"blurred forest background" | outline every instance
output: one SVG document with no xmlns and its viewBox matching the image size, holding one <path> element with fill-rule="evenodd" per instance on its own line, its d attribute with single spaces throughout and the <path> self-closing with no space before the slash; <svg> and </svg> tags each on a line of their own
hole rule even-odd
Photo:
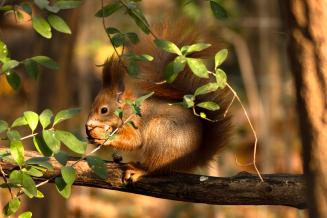
<svg viewBox="0 0 327 218">
<path fill-rule="evenodd" d="M 228 74 L 229 80 L 243 100 L 253 121 L 259 137 L 258 165 L 262 173 L 302 173 L 297 115 L 295 108 L 295 94 L 293 81 L 288 64 L 287 47 L 287 31 L 283 15 L 282 1 L 256 0 L 226 0 L 221 2 L 230 15 L 228 19 L 218 22 L 213 16 L 207 1 L 199 0 L 192 1 L 184 0 L 143 0 L 141 4 L 146 17 L 152 25 L 167 20 L 175 21 L 179 17 L 186 17 L 194 27 L 206 36 L 207 41 L 218 45 L 218 48 L 229 48 L 229 57 L 222 67 Z M 43 70 L 38 80 L 32 80 L 26 77 L 19 91 L 13 91 L 7 83 L 5 77 L 0 77 L 0 118 L 10 122 L 27 110 L 41 111 L 46 108 L 50 108 L 54 111 L 76 106 L 82 108 L 83 112 L 80 117 L 67 124 L 66 128 L 85 137 L 84 126 L 90 106 L 96 93 L 101 87 L 101 64 L 114 52 L 102 26 L 102 20 L 93 16 L 101 7 L 101 2 L 88 0 L 81 7 L 61 14 L 72 29 L 72 35 L 66 35 L 56 32 L 51 40 L 44 39 L 35 33 L 30 22 L 16 23 L 14 16 L 8 15 L 0 17 L 1 38 L 9 47 L 12 57 L 19 59 L 41 54 L 51 57 L 59 63 L 61 69 L 56 72 Z M 305 217 L 305 212 L 287 207 L 271 206 L 218 206 L 178 202 L 120 192 L 80 187 L 74 187 L 72 197 L 66 201 L 57 193 L 53 184 L 40 188 L 46 195 L 46 199 L 25 200 L 24 206 L 33 212 L 33 217 L 81 217 L 134 218 L 140 217 L 173 218 L 195 218 L 210 217 L 221 218 L 256 217 L 274 218 L 281 217 L 290 218 Z M 252 159 L 254 138 L 239 104 L 234 103 L 232 110 L 234 130 L 232 140 L 226 149 L 210 167 L 198 172 L 215 176 L 232 176 L 241 171 L 253 171 L 252 167 L 242 167 L 235 160 L 236 155 L 240 163 L 249 163 Z M 118 27 L 123 30 L 137 31 L 135 24 L 121 12 L 105 20 L 108 26 Z M 7 190 L 0 190 L 0 201 L 1 207 L 9 198 Z M 110 160 L 111 156 L 102 150 L 101 157 Z M 22 78 L 27 75 L 22 73 Z"/>
</svg>

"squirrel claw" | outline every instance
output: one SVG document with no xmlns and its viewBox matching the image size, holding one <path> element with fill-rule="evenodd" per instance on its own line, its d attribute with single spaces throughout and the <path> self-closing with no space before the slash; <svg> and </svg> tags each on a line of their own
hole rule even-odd
<svg viewBox="0 0 327 218">
<path fill-rule="evenodd" d="M 147 172 L 143 169 L 136 167 L 132 164 L 128 164 L 127 167 L 127 169 L 125 169 L 122 180 L 124 184 L 128 184 L 137 182 L 138 181 L 140 177 L 144 176 L 146 173 Z"/>
</svg>

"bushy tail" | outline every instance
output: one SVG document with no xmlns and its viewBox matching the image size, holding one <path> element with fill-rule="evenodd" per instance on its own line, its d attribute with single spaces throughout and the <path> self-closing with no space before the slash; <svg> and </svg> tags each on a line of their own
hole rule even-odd
<svg viewBox="0 0 327 218">
<path fill-rule="evenodd" d="M 179 74 L 175 81 L 171 84 L 165 83 L 160 85 L 155 84 L 164 80 L 164 70 L 166 65 L 174 59 L 176 55 L 164 51 L 158 48 L 153 42 L 154 38 L 150 35 L 145 35 L 140 41 L 132 50 L 138 54 L 148 54 L 154 57 L 153 62 L 142 62 L 139 78 L 140 87 L 142 87 L 147 91 L 154 91 L 156 96 L 180 102 L 185 94 L 193 94 L 198 87 L 210 81 L 196 77 L 187 66 L 184 71 Z M 199 101 L 215 101 L 221 108 L 216 111 L 209 111 L 204 109 L 196 108 L 197 110 L 205 112 L 213 122 L 200 118 L 203 126 L 203 133 L 202 144 L 199 149 L 194 155 L 197 157 L 193 160 L 201 161 L 196 165 L 205 165 L 208 161 L 212 159 L 214 154 L 218 153 L 226 144 L 229 138 L 231 127 L 230 116 L 224 116 L 226 109 L 231 98 L 230 92 L 226 88 L 200 97 Z M 179 48 L 185 45 L 190 45 L 198 42 L 199 34 L 188 27 L 187 23 L 176 23 L 174 25 L 164 24 L 153 29 L 159 39 L 165 39 L 174 42 Z M 217 49 L 213 46 L 203 52 L 194 53 L 193 57 L 202 58 L 213 57 Z"/>
</svg>

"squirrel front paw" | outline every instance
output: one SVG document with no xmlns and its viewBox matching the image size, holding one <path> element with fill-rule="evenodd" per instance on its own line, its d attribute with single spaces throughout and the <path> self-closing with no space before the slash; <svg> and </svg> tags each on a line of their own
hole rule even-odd
<svg viewBox="0 0 327 218">
<path fill-rule="evenodd" d="M 130 163 L 126 164 L 126 169 L 125 167 L 123 177 L 122 179 L 123 183 L 127 184 L 137 182 L 140 178 L 146 174 L 146 171 L 140 164 L 136 163 Z"/>
</svg>

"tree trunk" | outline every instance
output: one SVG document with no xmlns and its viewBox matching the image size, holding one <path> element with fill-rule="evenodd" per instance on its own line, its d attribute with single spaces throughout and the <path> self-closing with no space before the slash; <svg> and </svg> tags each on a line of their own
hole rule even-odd
<svg viewBox="0 0 327 218">
<path fill-rule="evenodd" d="M 301 134 L 303 147 L 303 164 L 308 190 L 307 194 L 309 205 L 309 215 L 313 218 L 320 218 L 327 217 L 327 163 L 325 159 L 327 150 L 327 55 L 327 0 L 288 0 L 286 6 L 290 31 L 290 54 L 291 64 L 295 81 Z"/>
</svg>

